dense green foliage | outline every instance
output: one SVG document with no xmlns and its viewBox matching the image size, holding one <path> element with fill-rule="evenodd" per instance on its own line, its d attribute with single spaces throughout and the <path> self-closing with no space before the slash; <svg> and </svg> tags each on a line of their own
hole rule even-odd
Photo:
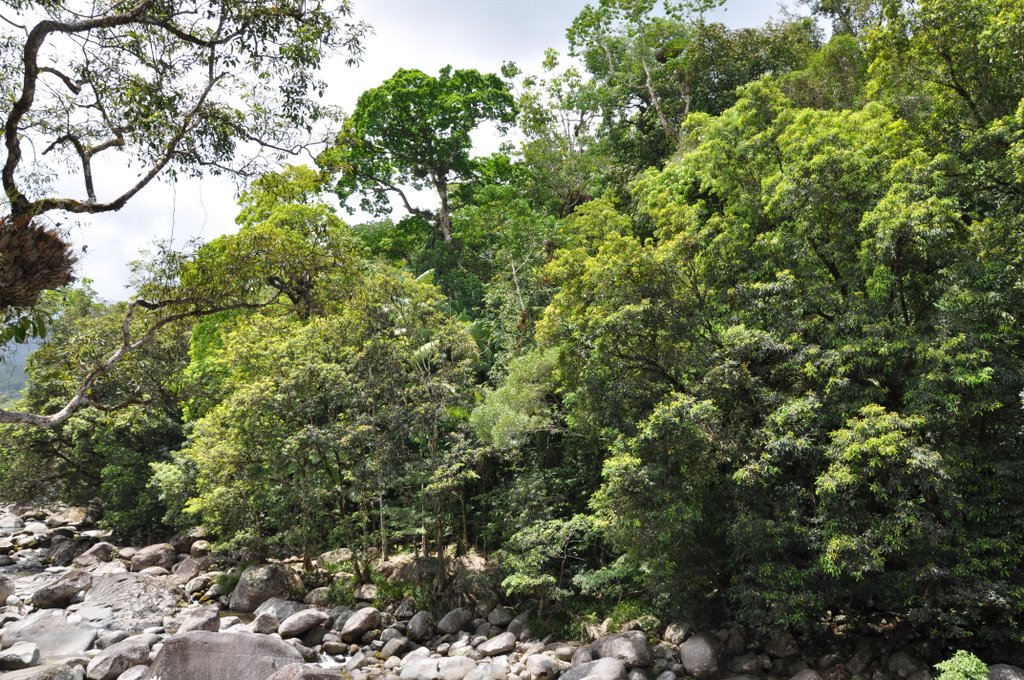
<svg viewBox="0 0 1024 680">
<path fill-rule="evenodd" d="M 532 598 L 551 621 L 602 617 L 739 623 L 762 630 L 805 628 L 840 613 L 856 627 L 882 613 L 918 635 L 1012 660 L 1024 641 L 1024 506 L 1017 488 L 1024 471 L 1024 131 L 1023 6 L 1019 1 L 807 2 L 837 29 L 826 44 L 814 22 L 796 19 L 738 32 L 702 19 L 708 3 L 670 3 L 666 14 L 643 1 L 605 0 L 581 13 L 568 32 L 585 72 L 548 53 L 539 77 L 507 64 L 501 77 L 447 68 L 437 78 L 406 69 L 364 96 L 317 169 L 289 167 L 256 180 L 242 197 L 238 231 L 185 254 L 164 253 L 144 265 L 146 295 L 183 293 L 234 309 L 171 325 L 96 385 L 90 406 L 55 431 L 6 430 L 0 447 L 2 486 L 9 497 L 48 496 L 100 504 L 107 522 L 124 532 L 201 522 L 227 547 L 250 558 L 351 546 L 363 581 L 372 556 L 409 549 L 441 558 L 475 549 L 500 560 L 508 596 Z M 49 300 L 56 330 L 30 362 L 27 407 L 44 411 L 65 400 L 69 385 L 112 341 L 121 305 L 100 305 L 86 289 Z M 514 115 L 523 139 L 510 154 L 472 159 L 469 133 L 484 121 L 511 124 Z M 326 192 L 361 197 L 384 220 L 348 228 L 329 207 Z M 437 210 L 410 205 L 399 193 L 410 186 L 438 192 Z M 409 217 L 387 220 L 392 193 Z"/>
</svg>

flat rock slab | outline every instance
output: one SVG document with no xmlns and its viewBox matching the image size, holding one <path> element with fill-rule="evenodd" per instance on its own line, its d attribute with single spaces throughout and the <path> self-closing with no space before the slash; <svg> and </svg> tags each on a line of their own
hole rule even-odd
<svg viewBox="0 0 1024 680">
<path fill-rule="evenodd" d="M 76 659 L 62 662 L 44 665 L 26 669 L 8 672 L 2 675 L 4 680 L 82 680 L 84 676 L 84 659 Z"/>
<path fill-rule="evenodd" d="M 275 637 L 247 633 L 225 634 L 206 631 L 193 631 L 167 639 L 143 680 L 265 680 L 277 671 L 289 665 L 303 662 L 303 657 L 293 646 Z"/>
<path fill-rule="evenodd" d="M 298 664 L 294 664 L 285 667 L 271 675 L 267 680 L 339 680 L 343 677 L 339 671 L 330 671 L 320 667 L 310 665 Z"/>
<path fill-rule="evenodd" d="M 19 621 L 6 624 L 0 637 L 0 644 L 5 648 L 21 642 L 35 643 L 42 658 L 83 653 L 91 646 L 97 635 L 97 629 L 85 622 L 77 615 L 58 609 L 49 609 L 36 612 Z"/>
<path fill-rule="evenodd" d="M 181 593 L 177 589 L 168 587 L 167 581 L 158 577 L 135 573 L 123 573 L 98 576 L 94 574 L 92 585 L 84 600 L 84 606 L 103 608 L 109 608 L 112 612 L 111 619 L 119 624 L 117 627 L 133 632 L 141 631 L 149 627 L 163 625 L 163 617 L 167 612 L 174 611 Z"/>
</svg>

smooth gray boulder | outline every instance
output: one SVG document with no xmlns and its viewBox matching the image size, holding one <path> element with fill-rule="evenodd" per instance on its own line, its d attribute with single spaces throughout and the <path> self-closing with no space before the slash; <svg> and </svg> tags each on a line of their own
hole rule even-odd
<svg viewBox="0 0 1024 680">
<path fill-rule="evenodd" d="M 151 567 L 160 567 L 169 571 L 173 568 L 177 554 L 173 546 L 169 542 L 147 546 L 138 550 L 131 558 L 131 571 L 138 572 Z"/>
<path fill-rule="evenodd" d="M 401 680 L 463 680 L 478 667 L 476 662 L 469 658 L 462 656 L 454 657 L 432 658 L 417 658 L 409 660 L 403 666 L 400 674 Z"/>
<path fill-rule="evenodd" d="M 277 632 L 280 623 L 276 615 L 271 612 L 265 612 L 257 615 L 249 625 L 250 630 L 254 633 L 263 634 L 271 634 Z"/>
<path fill-rule="evenodd" d="M 437 624 L 437 631 L 443 634 L 452 634 L 461 631 L 472 619 L 471 613 L 462 608 L 457 608 L 448 612 Z"/>
<path fill-rule="evenodd" d="M 988 667 L 989 676 L 989 680 L 1024 680 L 1024 669 L 1010 665 L 1004 664 L 995 664 Z"/>
<path fill-rule="evenodd" d="M 550 680 L 554 678 L 558 675 L 560 668 L 559 663 L 553 658 L 545 654 L 532 654 L 526 658 L 525 665 L 528 675 L 535 680 Z"/>
<path fill-rule="evenodd" d="M 513 619 L 507 626 L 507 632 L 513 633 L 520 641 L 524 641 L 530 637 L 531 633 L 529 626 L 529 612 L 522 612 Z"/>
<path fill-rule="evenodd" d="M 561 680 L 582 680 L 589 677 L 593 680 L 626 680 L 628 675 L 626 666 L 620 659 L 609 658 L 600 659 L 579 665 L 568 670 L 561 676 Z"/>
<path fill-rule="evenodd" d="M 172 570 L 173 576 L 171 580 L 174 584 L 182 585 L 186 584 L 193 579 L 210 570 L 212 566 L 212 559 L 207 557 L 201 558 L 186 557 L 185 559 L 175 565 Z"/>
<path fill-rule="evenodd" d="M 0 644 L 6 648 L 21 642 L 28 642 L 36 644 L 42 657 L 75 655 L 83 653 L 90 648 L 97 635 L 97 629 L 82 621 L 81 617 L 59 609 L 46 609 L 34 613 L 21 620 L 7 624 L 0 635 Z"/>
<path fill-rule="evenodd" d="M 653 663 L 653 652 L 647 638 L 646 634 L 641 631 L 628 631 L 601 638 L 592 643 L 591 647 L 597 658 L 617 658 L 623 661 L 628 668 L 643 667 L 650 667 Z"/>
<path fill-rule="evenodd" d="M 148 670 L 148 665 L 137 665 L 127 670 L 118 677 L 117 680 L 140 680 Z"/>
<path fill-rule="evenodd" d="M 382 658 L 387 659 L 396 656 L 401 656 L 411 650 L 414 643 L 404 636 L 390 639 L 386 642 L 380 652 Z"/>
<path fill-rule="evenodd" d="M 512 651 L 516 648 L 517 640 L 516 635 L 506 632 L 498 635 L 484 642 L 477 646 L 477 651 L 484 655 L 491 657 L 506 654 Z"/>
<path fill-rule="evenodd" d="M 289 568 L 278 564 L 266 564 L 247 568 L 242 574 L 237 585 L 230 595 L 229 605 L 231 609 L 244 612 L 252 612 L 269 599 L 276 597 L 285 598 L 300 598 L 303 592 L 302 584 L 297 574 Z"/>
<path fill-rule="evenodd" d="M 509 668 L 507 664 L 497 663 L 485 663 L 479 665 L 466 676 L 465 680 L 507 680 L 508 676 Z"/>
<path fill-rule="evenodd" d="M 307 608 L 303 603 L 278 597 L 272 597 L 261 604 L 252 612 L 257 616 L 267 613 L 271 613 L 277 618 L 278 622 L 283 621 L 293 614 Z"/>
<path fill-rule="evenodd" d="M 214 631 L 215 632 L 219 630 L 220 622 L 220 613 L 218 607 L 211 605 L 201 607 L 190 610 L 185 614 L 179 627 L 177 633 L 180 634 L 198 630 Z"/>
<path fill-rule="evenodd" d="M 106 562 L 111 560 L 117 550 L 113 544 L 105 541 L 102 541 L 95 544 L 82 554 L 85 555 L 95 556 L 100 561 Z"/>
<path fill-rule="evenodd" d="M 122 673 L 135 666 L 148 662 L 150 650 L 159 640 L 159 636 L 152 634 L 142 634 L 124 640 L 108 647 L 90 661 L 86 670 L 86 677 L 90 680 L 116 680 Z"/>
<path fill-rule="evenodd" d="M 717 675 L 719 671 L 719 660 L 722 643 L 716 636 L 708 633 L 697 633 L 686 640 L 680 647 L 680 655 L 681 661 L 687 673 L 699 680 Z"/>
<path fill-rule="evenodd" d="M 376 628 L 379 628 L 381 624 L 381 614 L 375 607 L 365 607 L 352 614 L 345 622 L 340 632 L 341 636 L 344 641 L 354 641 L 359 639 L 366 633 Z"/>
<path fill-rule="evenodd" d="M 511 608 L 503 606 L 498 606 L 491 610 L 487 617 L 487 621 L 492 625 L 505 628 L 514 619 L 516 614 Z"/>
<path fill-rule="evenodd" d="M 434 617 L 429 611 L 419 611 L 410 619 L 407 625 L 407 633 L 409 638 L 418 642 L 424 642 L 434 635 L 436 624 Z"/>
<path fill-rule="evenodd" d="M 275 672 L 289 665 L 303 662 L 303 657 L 294 646 L 274 637 L 247 633 L 224 634 L 205 631 L 195 631 L 167 638 L 148 672 L 143 676 L 143 680 L 265 680 Z"/>
<path fill-rule="evenodd" d="M 283 638 L 299 637 L 311 630 L 327 622 L 331 618 L 328 614 L 322 611 L 315 609 L 306 609 L 293 614 L 280 623 L 278 630 L 279 635 Z"/>
<path fill-rule="evenodd" d="M 433 658 L 425 658 L 419 656 L 415 658 L 403 660 L 402 668 L 400 675 L 401 680 L 435 680 L 439 677 L 437 659 Z"/>
<path fill-rule="evenodd" d="M 816 670 L 807 668 L 798 672 L 791 677 L 790 680 L 822 680 L 821 676 Z"/>
<path fill-rule="evenodd" d="M 7 670 L 13 670 L 27 668 L 37 665 L 40 660 L 40 653 L 37 645 L 30 642 L 20 642 L 8 648 L 0 651 L 0 669 Z"/>
<path fill-rule="evenodd" d="M 438 666 L 438 676 L 439 680 L 462 680 L 477 668 L 476 662 L 472 659 L 462 656 L 441 658 L 437 660 Z"/>
</svg>

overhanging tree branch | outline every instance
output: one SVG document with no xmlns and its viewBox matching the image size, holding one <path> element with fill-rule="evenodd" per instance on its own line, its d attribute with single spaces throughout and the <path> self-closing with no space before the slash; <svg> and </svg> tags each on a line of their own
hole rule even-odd
<svg viewBox="0 0 1024 680">
<path fill-rule="evenodd" d="M 95 384 L 128 354 L 141 348 L 150 342 L 161 328 L 186 319 L 197 318 L 231 310 L 246 309 L 260 309 L 274 303 L 280 294 L 262 302 L 241 302 L 216 305 L 210 305 L 190 299 L 177 299 L 153 302 L 138 298 L 129 304 L 121 324 L 121 344 L 115 351 L 89 371 L 83 378 L 71 399 L 57 412 L 47 415 L 0 409 L 0 423 L 33 425 L 41 427 L 54 427 L 66 421 L 79 409 L 90 404 L 89 394 Z M 136 312 L 139 308 L 154 311 L 174 306 L 197 304 L 197 307 L 168 315 L 156 321 L 138 337 L 133 339 L 131 326 Z"/>
</svg>

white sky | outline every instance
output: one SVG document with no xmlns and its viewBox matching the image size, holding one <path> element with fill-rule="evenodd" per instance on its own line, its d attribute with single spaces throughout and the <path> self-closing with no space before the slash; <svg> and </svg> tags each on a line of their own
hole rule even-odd
<svg viewBox="0 0 1024 680">
<path fill-rule="evenodd" d="M 433 74 L 446 64 L 496 73 L 504 60 L 516 61 L 526 72 L 538 72 L 545 48 L 553 47 L 565 53 L 565 30 L 588 0 L 354 0 L 355 17 L 370 22 L 376 32 L 366 40 L 365 60 L 359 68 L 332 65 L 327 75 L 329 100 L 351 111 L 360 93 L 383 82 L 399 68 L 417 68 Z M 152 183 L 119 212 L 71 220 L 71 237 L 79 248 L 86 246 L 77 269 L 78 276 L 91 279 L 96 290 L 108 301 L 127 298 L 128 263 L 153 241 L 169 239 L 179 245 L 196 236 L 206 240 L 235 230 L 235 185 L 219 177 L 200 180 Z M 757 26 L 780 14 L 779 0 L 727 0 L 725 7 L 710 16 L 733 27 Z M 121 171 L 111 168 L 108 176 L 117 176 Z"/>
</svg>

